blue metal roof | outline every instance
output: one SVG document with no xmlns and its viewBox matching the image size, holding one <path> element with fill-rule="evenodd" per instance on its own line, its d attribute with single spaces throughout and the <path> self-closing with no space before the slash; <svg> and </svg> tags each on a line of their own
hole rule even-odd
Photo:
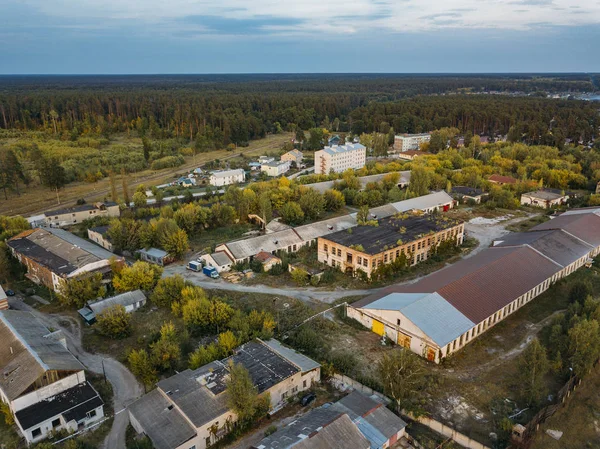
<svg viewBox="0 0 600 449">
<path fill-rule="evenodd" d="M 442 347 L 454 340 L 475 326 L 475 324 L 437 293 L 393 293 L 362 307 L 366 309 L 395 310 L 399 311 L 437 344 Z"/>
</svg>

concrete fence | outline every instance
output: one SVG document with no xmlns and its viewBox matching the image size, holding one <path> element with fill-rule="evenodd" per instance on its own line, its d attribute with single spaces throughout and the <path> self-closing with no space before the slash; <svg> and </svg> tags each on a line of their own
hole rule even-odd
<svg viewBox="0 0 600 449">
<path fill-rule="evenodd" d="M 490 449 L 489 447 L 482 444 L 459 432 L 454 429 L 428 417 L 416 417 L 407 412 L 403 412 L 402 416 L 426 426 L 432 430 L 446 437 L 451 439 L 463 447 L 470 449 Z M 392 402 L 389 398 L 351 378 L 340 374 L 336 374 L 330 379 L 330 383 L 336 388 L 343 391 L 348 390 L 356 390 L 370 396 L 375 395 L 381 399 L 384 403 L 389 404 Z"/>
</svg>

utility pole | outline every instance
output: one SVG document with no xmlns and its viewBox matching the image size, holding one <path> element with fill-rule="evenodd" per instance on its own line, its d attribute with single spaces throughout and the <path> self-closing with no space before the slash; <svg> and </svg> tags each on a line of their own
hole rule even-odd
<svg viewBox="0 0 600 449">
<path fill-rule="evenodd" d="M 107 383 L 107 379 L 105 367 L 104 361 L 104 357 L 102 360 L 102 367 L 104 379 L 104 382 Z"/>
</svg>

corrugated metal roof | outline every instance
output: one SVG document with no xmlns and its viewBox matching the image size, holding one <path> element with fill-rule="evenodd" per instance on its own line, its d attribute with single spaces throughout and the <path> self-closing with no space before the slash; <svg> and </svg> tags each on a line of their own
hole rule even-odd
<svg viewBox="0 0 600 449">
<path fill-rule="evenodd" d="M 396 310 L 400 312 L 427 335 L 441 348 L 475 326 L 475 323 L 458 310 L 445 299 L 437 293 L 393 293 L 363 307 L 364 309 L 379 310 Z"/>
<path fill-rule="evenodd" d="M 303 440 L 298 444 L 293 447 L 296 449 L 367 449 L 372 447 L 370 443 L 346 414 L 341 416 L 329 424 L 313 436 Z"/>
<path fill-rule="evenodd" d="M 595 213 L 595 208 L 592 208 L 588 213 L 582 209 L 570 213 L 566 213 L 534 227 L 532 231 L 556 229 L 561 229 L 573 235 L 591 245 L 595 247 L 600 246 L 600 216 Z"/>
<path fill-rule="evenodd" d="M 444 205 L 453 203 L 453 198 L 444 191 L 437 192 L 433 192 L 429 194 L 414 198 L 393 203 L 392 206 L 399 212 L 403 212 L 413 210 L 424 210 L 436 207 L 440 208 Z"/>
<path fill-rule="evenodd" d="M 138 303 L 146 300 L 145 294 L 140 290 L 136 290 L 134 291 L 128 292 L 111 297 L 102 299 L 94 302 L 88 303 L 88 307 L 96 314 L 98 314 L 110 307 L 117 305 L 121 305 L 125 307 L 130 305 L 134 305 Z"/>
<path fill-rule="evenodd" d="M 397 173 L 400 175 L 399 184 L 404 185 L 408 184 L 410 182 L 411 172 L 409 171 L 402 171 L 398 172 L 395 172 L 379 174 L 365 176 L 363 177 L 358 177 L 358 179 L 361 183 L 363 190 L 368 183 L 375 182 L 379 182 L 386 176 L 392 173 Z M 307 184 L 304 186 L 312 188 L 322 193 L 329 189 L 333 188 L 336 181 L 325 181 L 323 182 Z"/>
<path fill-rule="evenodd" d="M 57 333 L 52 333 L 29 312 L 10 310 L 0 311 L 0 354 L 0 365 L 2 372 L 0 376 L 0 387 L 11 401 L 17 398 L 48 370 L 67 371 L 76 371 L 83 370 L 83 366 L 60 342 Z"/>
<path fill-rule="evenodd" d="M 213 171 L 210 176 L 214 176 L 219 178 L 222 177 L 237 176 L 245 173 L 243 169 L 233 169 L 231 170 Z"/>
<path fill-rule="evenodd" d="M 109 259 L 112 257 L 118 257 L 112 253 L 101 247 L 87 240 L 81 238 L 63 229 L 55 228 L 45 228 L 45 230 L 65 241 L 93 255 L 99 259 Z"/>
<path fill-rule="evenodd" d="M 320 364 L 298 352 L 291 348 L 282 345 L 279 341 L 274 339 L 269 340 L 262 342 L 270 347 L 274 351 L 287 360 L 298 367 L 302 372 L 306 372 L 320 367 Z"/>
<path fill-rule="evenodd" d="M 357 225 L 356 219 L 350 215 L 343 215 L 345 216 L 336 217 L 306 225 L 300 226 L 294 229 L 303 241 L 308 241 L 339 231 L 348 229 Z"/>
<path fill-rule="evenodd" d="M 151 439 L 153 444 L 156 449 L 172 449 L 177 448 L 197 435 L 196 432 L 188 422 L 177 409 L 172 406 L 159 390 L 154 390 L 139 399 L 128 407 L 129 411 L 143 429 L 145 434 Z"/>
<path fill-rule="evenodd" d="M 141 249 L 137 252 L 149 255 L 153 257 L 162 259 L 168 256 L 168 254 L 166 251 L 156 248 L 151 248 L 147 250 L 145 249 Z"/>
<path fill-rule="evenodd" d="M 262 251 L 271 252 L 286 248 L 294 244 L 301 244 L 303 241 L 293 229 L 286 230 L 252 238 L 227 243 L 226 245 L 236 259 L 244 259 L 255 255 Z"/>
</svg>

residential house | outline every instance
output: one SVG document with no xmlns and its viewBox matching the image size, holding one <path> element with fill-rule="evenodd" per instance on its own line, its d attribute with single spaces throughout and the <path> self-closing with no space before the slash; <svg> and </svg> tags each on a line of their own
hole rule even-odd
<svg viewBox="0 0 600 449">
<path fill-rule="evenodd" d="M 544 292 L 557 281 L 586 265 L 600 253 L 600 208 L 584 208 L 571 210 L 526 232 L 510 234 L 495 241 L 494 246 L 420 279 L 412 284 L 394 285 L 347 306 L 347 314 L 380 335 L 384 335 L 401 345 L 437 363 L 460 349 Z"/>
<path fill-rule="evenodd" d="M 8 298 L 2 286 L 0 286 L 0 310 L 5 310 L 9 308 Z"/>
<path fill-rule="evenodd" d="M 303 154 L 300 150 L 294 149 L 282 155 L 281 158 L 282 161 L 288 161 L 294 163 L 297 168 L 299 168 L 302 163 L 303 159 Z"/>
<path fill-rule="evenodd" d="M 261 164 L 265 164 L 276 161 L 275 160 L 275 158 L 271 156 L 261 156 L 258 158 L 258 162 Z"/>
<path fill-rule="evenodd" d="M 87 232 L 88 234 L 88 239 L 96 243 L 107 250 L 112 252 L 114 248 L 108 236 L 108 232 L 109 226 L 101 226 L 97 227 L 89 228 Z"/>
<path fill-rule="evenodd" d="M 295 419 L 272 434 L 264 438 L 250 449 L 358 449 L 362 448 L 381 449 L 392 447 L 405 436 L 406 423 L 391 411 L 375 396 L 370 397 L 358 391 L 354 391 L 337 402 L 325 404 Z"/>
<path fill-rule="evenodd" d="M 283 263 L 281 259 L 273 254 L 263 251 L 262 251 L 254 256 L 254 260 L 259 261 L 262 265 L 265 272 L 270 271 L 275 265 Z"/>
<path fill-rule="evenodd" d="M 355 213 L 292 228 L 288 227 L 263 235 L 221 244 L 216 247 L 216 251 L 225 251 L 235 262 L 250 262 L 256 255 L 262 251 L 273 254 L 282 251 L 290 253 L 295 253 L 302 247 L 316 243 L 318 238 L 339 231 L 354 227 L 358 224 Z M 454 201 L 446 192 L 440 191 L 419 197 L 401 201 L 370 209 L 371 218 L 376 219 L 388 217 L 400 212 L 420 212 L 424 213 L 445 212 L 453 207 Z"/>
<path fill-rule="evenodd" d="M 245 173 L 243 169 L 235 169 L 231 170 L 213 171 L 209 177 L 209 181 L 210 185 L 219 187 L 222 186 L 240 183 L 243 183 L 245 180 Z"/>
<path fill-rule="evenodd" d="M 7 404 L 14 417 L 16 425 L 28 444 L 36 443 L 48 437 L 52 433 L 62 430 L 70 432 L 79 431 L 103 418 L 103 402 L 98 393 L 86 379 L 83 365 L 67 350 L 65 336 L 59 331 L 51 332 L 29 312 L 4 310 L 0 314 L 0 339 L 3 343 L 0 348 L 0 400 Z"/>
<path fill-rule="evenodd" d="M 472 202 L 480 204 L 484 198 L 488 196 L 489 194 L 480 189 L 463 186 L 454 186 L 451 191 L 454 198 L 463 203 Z"/>
<path fill-rule="evenodd" d="M 157 248 L 151 248 L 149 249 L 141 249 L 135 252 L 139 255 L 140 260 L 162 266 L 167 265 L 175 260 L 165 251 Z"/>
<path fill-rule="evenodd" d="M 431 139 L 431 135 L 428 133 L 422 133 L 420 134 L 406 134 L 396 135 L 394 139 L 393 150 L 394 152 L 399 153 L 405 152 L 411 150 L 419 150 L 423 144 L 429 142 Z"/>
<path fill-rule="evenodd" d="M 232 258 L 224 251 L 218 251 L 211 254 L 202 255 L 200 258 L 204 265 L 216 268 L 218 273 L 231 271 L 230 270 L 234 262 Z"/>
<path fill-rule="evenodd" d="M 503 185 L 512 185 L 518 183 L 517 179 L 514 178 L 510 176 L 505 176 L 496 174 L 489 176 L 488 181 L 491 183 L 502 186 Z"/>
<path fill-rule="evenodd" d="M 286 173 L 290 170 L 291 165 L 291 161 L 280 160 L 282 161 L 274 161 L 267 163 L 261 165 L 261 172 L 266 173 L 267 176 L 274 177 L 280 176 Z"/>
<path fill-rule="evenodd" d="M 464 223 L 454 220 L 439 217 L 434 215 L 411 216 L 407 214 L 403 216 L 394 216 L 377 220 L 377 226 L 367 225 L 360 225 L 347 230 L 337 232 L 318 239 L 318 261 L 351 274 L 365 273 L 369 277 L 381 265 L 394 263 L 398 258 L 403 259 L 409 265 L 414 265 L 428 259 L 442 242 L 451 241 L 457 245 L 462 244 L 464 235 Z"/>
<path fill-rule="evenodd" d="M 537 191 L 525 193 L 521 195 L 521 205 L 527 205 L 547 209 L 560 206 L 566 204 L 570 198 L 569 194 L 557 189 L 544 188 Z"/>
<path fill-rule="evenodd" d="M 421 156 L 424 156 L 432 154 L 430 153 L 425 151 L 415 150 L 406 150 L 408 151 L 401 152 L 398 154 L 398 158 L 411 161 Z"/>
<path fill-rule="evenodd" d="M 37 284 L 41 284 L 57 292 L 60 291 L 62 283 L 72 278 L 89 273 L 101 273 L 107 279 L 112 275 L 111 260 L 123 265 L 124 260 L 88 241 L 74 235 L 62 229 L 52 228 L 38 228 L 25 231 L 7 241 L 7 245 L 16 259 L 27 268 L 26 277 Z"/>
<path fill-rule="evenodd" d="M 98 216 L 113 217 L 120 217 L 120 209 L 117 203 L 113 202 L 99 202 L 99 203 L 79 205 L 74 207 L 50 211 L 44 213 L 45 219 L 45 225 L 51 227 L 61 227 L 70 226 Z"/>
<path fill-rule="evenodd" d="M 135 290 L 110 297 L 87 303 L 87 306 L 77 311 L 88 324 L 95 322 L 97 315 L 109 308 L 118 305 L 123 306 L 127 313 L 132 313 L 145 305 L 147 301 L 145 294 L 142 290 Z"/>
<path fill-rule="evenodd" d="M 212 362 L 195 370 L 186 370 L 157 383 L 158 388 L 147 394 L 128 407 L 131 424 L 136 431 L 148 435 L 156 449 L 205 449 L 228 433 L 237 419 L 235 412 L 228 407 L 226 396 L 226 384 L 231 363 L 240 364 L 246 368 L 259 394 L 268 393 L 271 401 L 270 406 L 272 412 L 278 410 L 287 404 L 288 399 L 311 388 L 312 384 L 320 381 L 320 365 L 312 360 L 274 340 L 265 341 L 257 340 L 245 344 L 236 349 L 233 355 L 223 360 Z"/>
<path fill-rule="evenodd" d="M 359 169 L 365 166 L 366 162 L 366 148 L 357 142 L 356 144 L 348 144 L 340 146 L 331 146 L 315 152 L 315 174 L 341 173 L 349 169 Z"/>
</svg>

